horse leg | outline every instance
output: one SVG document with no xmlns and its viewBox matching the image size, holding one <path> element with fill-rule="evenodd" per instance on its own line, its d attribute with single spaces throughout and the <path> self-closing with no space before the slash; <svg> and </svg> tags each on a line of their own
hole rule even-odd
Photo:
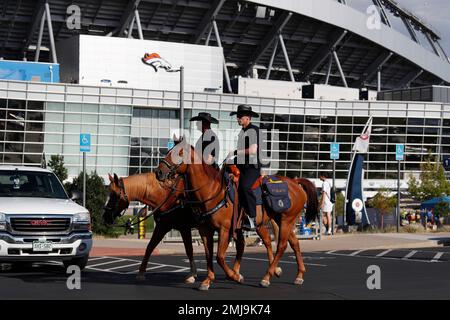
<svg viewBox="0 0 450 320">
<path fill-rule="evenodd" d="M 289 241 L 289 243 L 295 254 L 298 267 L 298 271 L 294 284 L 299 285 L 303 284 L 304 280 L 304 275 L 306 271 L 306 269 L 304 265 L 303 260 L 301 253 L 299 242 L 294 232 L 290 232 Z"/>
<path fill-rule="evenodd" d="M 242 230 L 237 230 L 236 252 L 236 256 L 235 261 L 233 267 L 234 272 L 239 275 L 240 274 L 240 270 L 241 262 L 245 247 L 245 239 Z"/>
<path fill-rule="evenodd" d="M 277 251 L 274 259 L 270 265 L 268 270 L 263 278 L 259 284 L 263 287 L 268 287 L 270 284 L 270 279 L 274 274 L 279 262 L 287 247 L 287 242 L 289 238 L 290 234 L 292 230 L 292 224 L 293 220 L 292 221 L 288 221 L 282 218 L 281 220 L 281 224 L 279 232 L 279 238 L 277 247 Z"/>
<path fill-rule="evenodd" d="M 187 284 L 193 284 L 195 281 L 197 277 L 197 271 L 195 263 L 193 254 L 192 237 L 191 231 L 190 227 L 185 229 L 181 229 L 179 230 L 182 237 L 187 257 L 188 257 L 190 265 L 190 272 L 184 281 Z"/>
<path fill-rule="evenodd" d="M 243 282 L 243 276 L 239 274 L 238 274 L 229 267 L 225 261 L 226 252 L 228 248 L 229 230 L 228 228 L 222 227 L 219 232 L 218 246 L 218 250 L 216 260 L 217 258 L 217 263 L 221 266 L 225 273 L 228 279 L 230 279 L 240 283 Z"/>
<path fill-rule="evenodd" d="M 199 288 L 199 290 L 203 291 L 207 291 L 212 283 L 215 279 L 213 264 L 213 240 L 214 230 L 210 229 L 208 225 L 200 225 L 199 230 L 204 246 L 207 265 L 208 272 L 206 280 L 203 280 Z"/>
<path fill-rule="evenodd" d="M 139 272 L 136 278 L 139 282 L 145 280 L 145 275 L 149 259 L 153 251 L 156 247 L 161 241 L 170 229 L 171 228 L 161 223 L 156 224 L 156 225 L 151 238 L 147 246 L 146 251 L 139 269 Z"/>
<path fill-rule="evenodd" d="M 258 226 L 256 230 L 259 237 L 260 237 L 264 244 L 266 248 L 267 253 L 269 262 L 269 267 L 272 262 L 273 262 L 274 258 L 272 246 L 271 239 L 269 231 L 265 226 L 266 225 L 262 224 Z M 281 276 L 282 272 L 281 268 L 278 267 L 275 273 L 277 277 Z M 272 224 L 276 224 L 275 223 L 272 219 Z"/>
</svg>

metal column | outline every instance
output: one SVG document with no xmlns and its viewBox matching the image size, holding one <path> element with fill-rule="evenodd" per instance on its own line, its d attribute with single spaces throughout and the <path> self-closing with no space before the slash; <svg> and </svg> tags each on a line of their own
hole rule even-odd
<svg viewBox="0 0 450 320">
<path fill-rule="evenodd" d="M 208 33 L 205 43 L 206 46 L 209 46 L 209 44 L 211 36 L 213 30 L 213 26 L 212 25 Z"/>
<path fill-rule="evenodd" d="M 279 42 L 282 48 L 283 52 L 286 62 L 290 77 L 292 82 L 295 82 L 295 79 L 292 70 L 288 55 L 283 38 L 281 32 L 279 35 Z"/>
<path fill-rule="evenodd" d="M 223 52 L 223 65 L 225 77 L 226 82 L 228 91 L 230 94 L 232 91 L 231 84 L 229 75 L 228 70 L 226 64 L 225 55 Z M 222 48 L 221 40 L 220 37 L 216 21 L 214 19 L 212 23 L 217 43 L 220 48 Z"/>
<path fill-rule="evenodd" d="M 47 20 L 47 24 L 49 33 L 50 45 L 51 45 L 52 59 L 53 63 L 58 63 L 57 58 L 55 46 L 54 36 L 53 31 L 51 17 L 50 10 L 48 2 L 46 2 L 45 5 L 45 11 Z"/>
<path fill-rule="evenodd" d="M 139 39 L 144 40 L 143 32 L 140 19 L 139 13 L 137 9 L 135 11 L 135 18 L 138 30 L 139 38 Z"/>
<path fill-rule="evenodd" d="M 136 18 L 135 16 L 134 16 L 130 24 L 128 31 L 128 38 L 132 38 L 133 28 L 134 30 L 134 25 Z"/>
<path fill-rule="evenodd" d="M 275 40 L 275 44 L 272 55 L 271 56 L 267 72 L 266 77 L 266 79 L 267 81 L 270 77 L 270 75 L 273 64 L 278 48 L 278 39 Z"/>
<path fill-rule="evenodd" d="M 378 68 L 377 75 L 377 89 L 379 93 L 381 90 L 381 68 Z"/>
<path fill-rule="evenodd" d="M 334 57 L 339 71 L 343 82 L 345 87 L 348 88 L 348 86 L 343 70 L 341 65 L 337 54 L 335 50 L 332 50 L 332 53 Z"/>
<path fill-rule="evenodd" d="M 43 34 L 45 23 L 45 12 L 43 12 L 41 19 L 40 29 L 39 30 L 38 41 L 35 54 L 35 60 L 33 61 L 38 62 L 39 60 L 40 53 L 41 47 Z"/>
<path fill-rule="evenodd" d="M 327 85 L 329 84 L 329 80 L 331 73 L 332 65 L 333 61 L 333 57 L 334 56 L 330 55 L 329 63 L 328 67 L 327 74 L 325 82 L 326 86 Z"/>
</svg>

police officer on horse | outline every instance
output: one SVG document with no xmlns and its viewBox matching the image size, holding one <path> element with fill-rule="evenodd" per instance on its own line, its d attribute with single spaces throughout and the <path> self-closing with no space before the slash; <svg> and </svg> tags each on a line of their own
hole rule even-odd
<svg viewBox="0 0 450 320">
<path fill-rule="evenodd" d="M 210 113 L 201 112 L 196 116 L 191 118 L 190 121 L 198 121 L 198 128 L 202 133 L 195 146 L 195 151 L 203 157 L 203 161 L 208 164 L 214 166 L 217 170 L 218 168 L 217 160 L 216 156 L 219 152 L 220 145 L 219 140 L 215 132 L 211 128 L 211 124 L 218 124 L 219 122 L 216 118 L 212 117 Z"/>
<path fill-rule="evenodd" d="M 251 123 L 252 118 L 258 118 L 259 116 L 256 112 L 252 111 L 252 107 L 248 105 L 239 105 L 236 113 L 231 111 L 230 116 L 236 115 L 238 123 L 242 128 L 238 136 L 238 146 L 237 150 L 231 151 L 228 155 L 227 159 L 235 158 L 234 162 L 240 171 L 239 186 L 239 200 L 247 215 L 248 220 L 244 221 L 243 228 L 249 230 L 255 230 L 256 226 L 257 208 L 256 198 L 252 189 L 253 185 L 260 176 L 261 165 L 260 156 L 259 127 Z M 258 206 L 260 213 L 262 214 L 261 206 Z"/>
</svg>

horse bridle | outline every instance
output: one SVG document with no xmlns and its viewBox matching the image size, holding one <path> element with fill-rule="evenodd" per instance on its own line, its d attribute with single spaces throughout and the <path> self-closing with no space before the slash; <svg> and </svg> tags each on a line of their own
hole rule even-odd
<svg viewBox="0 0 450 320">
<path fill-rule="evenodd" d="M 116 203 L 114 208 L 109 207 L 105 205 L 104 208 L 104 210 L 112 211 L 113 210 L 118 210 L 120 202 L 120 199 L 124 199 L 129 206 L 129 199 L 124 186 L 123 179 L 124 178 L 120 178 L 118 181 L 119 193 L 119 199 Z"/>
<path fill-rule="evenodd" d="M 129 226 L 133 226 L 138 224 L 146 220 L 151 216 L 158 212 L 167 202 L 170 198 L 172 196 L 173 196 L 179 183 L 183 177 L 182 175 L 179 175 L 176 179 L 171 189 L 171 192 L 169 192 L 167 197 L 157 206 L 151 211 L 151 214 L 149 214 L 141 220 L 138 219 L 138 221 L 134 223 L 133 223 Z M 129 199 L 125 190 L 122 178 L 120 178 L 119 181 L 119 188 L 120 190 L 119 199 L 123 192 L 124 198 L 127 202 L 129 204 Z M 119 202 L 118 200 L 114 209 L 118 209 L 120 200 Z M 110 208 L 105 206 L 104 209 L 109 210 L 114 210 Z M 115 227 L 124 227 L 127 225 L 125 224 L 121 225 Z M 126 210 L 125 208 L 121 213 Z M 172 212 L 172 209 L 168 210 Z M 148 207 L 148 205 L 145 206 Z"/>
</svg>

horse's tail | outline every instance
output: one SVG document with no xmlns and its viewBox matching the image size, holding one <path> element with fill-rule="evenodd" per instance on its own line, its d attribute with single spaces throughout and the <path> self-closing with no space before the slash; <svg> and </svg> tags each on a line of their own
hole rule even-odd
<svg viewBox="0 0 450 320">
<path fill-rule="evenodd" d="M 296 178 L 298 179 L 293 179 L 296 183 L 301 185 L 305 191 L 307 195 L 307 206 L 305 216 L 307 221 L 311 221 L 315 220 L 318 216 L 318 207 L 319 207 L 317 194 L 316 187 L 313 182 L 307 179 L 303 178 Z"/>
</svg>

